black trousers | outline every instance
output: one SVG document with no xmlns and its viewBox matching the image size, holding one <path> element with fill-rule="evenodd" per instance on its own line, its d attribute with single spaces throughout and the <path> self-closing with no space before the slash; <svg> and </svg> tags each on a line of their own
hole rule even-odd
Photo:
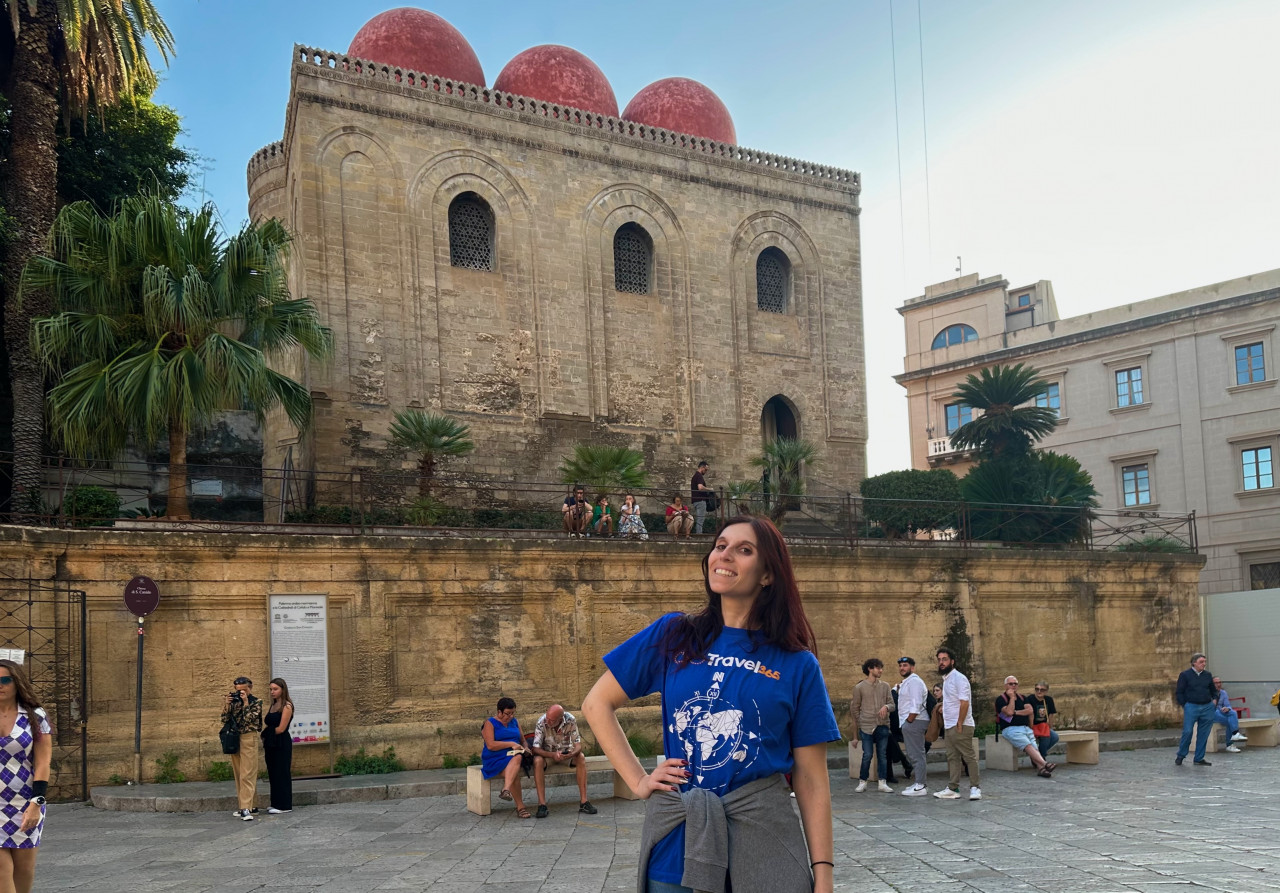
<svg viewBox="0 0 1280 893">
<path fill-rule="evenodd" d="M 264 756 L 270 785 L 270 806 L 282 810 L 292 810 L 292 786 L 291 769 L 292 741 L 288 734 L 271 736 L 275 739 L 269 745 L 264 747 Z"/>
</svg>

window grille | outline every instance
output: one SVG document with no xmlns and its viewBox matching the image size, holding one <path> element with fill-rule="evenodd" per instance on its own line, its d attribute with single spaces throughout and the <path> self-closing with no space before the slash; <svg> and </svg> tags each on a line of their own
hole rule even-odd
<svg viewBox="0 0 1280 893">
<path fill-rule="evenodd" d="M 756 266 L 757 306 L 760 311 L 775 313 L 786 313 L 790 289 L 790 265 L 784 253 L 778 249 L 770 247 L 759 253 Z"/>
<path fill-rule="evenodd" d="M 451 202 L 448 212 L 450 255 L 450 266 L 483 271 L 495 270 L 494 257 L 494 219 L 488 205 L 474 193 L 462 193 Z"/>
<path fill-rule="evenodd" d="M 633 223 L 627 223 L 615 232 L 614 244 L 615 291 L 636 294 L 649 294 L 651 289 L 652 247 L 647 233 L 639 226 Z"/>
<path fill-rule="evenodd" d="M 1270 562 L 1266 563 L 1252 564 L 1249 569 L 1250 573 L 1250 589 L 1255 590 L 1280 588 L 1280 562 Z"/>
</svg>

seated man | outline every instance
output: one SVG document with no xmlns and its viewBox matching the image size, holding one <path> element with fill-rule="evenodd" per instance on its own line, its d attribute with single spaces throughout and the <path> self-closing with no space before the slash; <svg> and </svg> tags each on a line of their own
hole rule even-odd
<svg viewBox="0 0 1280 893">
<path fill-rule="evenodd" d="M 580 487 L 575 487 L 573 494 L 565 498 L 562 508 L 562 513 L 564 529 L 571 538 L 575 536 L 581 537 L 587 535 L 587 526 L 592 514 L 592 505 L 585 499 L 584 488 Z"/>
<path fill-rule="evenodd" d="M 1055 763 L 1047 762 L 1037 748 L 1035 737 L 1030 727 L 1034 709 L 1029 702 L 1018 694 L 1019 683 L 1015 676 L 1008 676 L 1005 681 L 1005 691 L 995 702 L 997 717 L 997 724 L 1001 730 L 1000 734 L 1016 749 L 1026 752 L 1040 776 L 1048 778 L 1057 767 Z"/>
<path fill-rule="evenodd" d="M 1048 695 L 1048 682 L 1041 681 L 1036 683 L 1033 695 L 1026 698 L 1034 709 L 1032 728 L 1040 754 L 1047 760 L 1050 750 L 1059 741 L 1059 736 L 1052 726 L 1052 718 L 1056 713 L 1056 706 L 1053 698 Z"/>
<path fill-rule="evenodd" d="M 535 814 L 538 819 L 548 815 L 545 792 L 546 765 L 566 763 L 575 768 L 580 797 L 579 812 L 594 815 L 599 811 L 587 799 L 587 773 L 586 758 L 582 751 L 582 741 L 577 729 L 575 717 L 559 705 L 552 705 L 538 721 L 532 745 L 534 760 L 535 783 L 539 804 Z"/>
<path fill-rule="evenodd" d="M 1234 753 L 1241 753 L 1240 748 L 1236 747 L 1235 743 L 1247 740 L 1246 736 L 1239 732 L 1239 720 L 1238 715 L 1230 705 L 1230 701 L 1227 691 L 1223 689 L 1220 678 L 1214 677 L 1212 681 L 1217 695 L 1215 706 L 1214 722 L 1226 725 L 1229 740 L 1225 752 Z"/>
<path fill-rule="evenodd" d="M 594 509 L 591 527 L 593 533 L 598 536 L 614 536 L 615 515 L 609 503 L 609 496 L 601 495 Z"/>
</svg>

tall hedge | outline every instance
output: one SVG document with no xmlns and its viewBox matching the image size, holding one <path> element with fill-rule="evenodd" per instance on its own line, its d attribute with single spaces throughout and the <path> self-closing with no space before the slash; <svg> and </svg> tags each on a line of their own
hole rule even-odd
<svg viewBox="0 0 1280 893">
<path fill-rule="evenodd" d="M 958 510 L 961 497 L 959 479 L 948 469 L 934 469 L 929 471 L 915 470 L 894 471 L 864 479 L 860 485 L 860 492 L 863 497 L 863 514 L 867 520 L 879 524 L 887 537 L 894 538 L 913 534 L 920 530 L 955 528 L 958 524 Z"/>
</svg>

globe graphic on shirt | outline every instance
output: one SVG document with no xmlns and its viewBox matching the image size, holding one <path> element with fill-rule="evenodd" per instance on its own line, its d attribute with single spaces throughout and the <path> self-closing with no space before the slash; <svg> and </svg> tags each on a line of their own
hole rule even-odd
<svg viewBox="0 0 1280 893">
<path fill-rule="evenodd" d="M 679 739 L 695 781 L 701 783 L 707 773 L 724 767 L 732 760 L 748 765 L 754 761 L 758 747 L 759 735 L 743 728 L 744 711 L 721 697 L 720 683 L 724 677 L 724 673 L 714 673 L 711 689 L 688 699 L 674 712 L 668 731 Z"/>
</svg>

